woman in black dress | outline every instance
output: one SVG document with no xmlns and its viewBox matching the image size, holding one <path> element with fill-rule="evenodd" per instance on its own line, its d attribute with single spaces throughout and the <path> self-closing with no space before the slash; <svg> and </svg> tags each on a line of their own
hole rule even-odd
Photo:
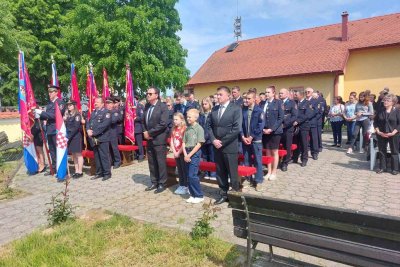
<svg viewBox="0 0 400 267">
<path fill-rule="evenodd" d="M 66 127 L 68 142 L 68 152 L 72 154 L 73 159 L 75 168 L 75 173 L 71 176 L 74 178 L 79 178 L 83 176 L 82 168 L 83 168 L 82 143 L 82 126 L 81 121 L 82 117 L 77 109 L 76 105 L 76 101 L 70 100 L 67 104 L 68 111 L 65 113 L 64 118 Z"/>
<path fill-rule="evenodd" d="M 389 143 L 391 157 L 392 161 L 392 174 L 394 175 L 398 174 L 399 170 L 399 149 L 400 127 L 400 110 L 396 108 L 397 98 L 394 94 L 387 94 L 383 99 L 383 107 L 379 109 L 374 121 L 374 127 L 377 135 L 379 152 L 381 152 L 379 156 L 381 161 L 377 173 L 381 173 L 386 171 L 386 162 L 387 146 Z"/>
<path fill-rule="evenodd" d="M 43 143 L 42 132 L 41 127 L 43 130 L 43 122 L 37 119 L 35 119 L 34 124 L 31 129 L 31 132 L 33 136 L 33 140 L 35 147 L 36 152 L 38 161 L 38 173 L 42 173 L 46 171 L 45 158 L 43 147 Z M 36 107 L 39 108 L 39 107 L 40 106 Z"/>
</svg>

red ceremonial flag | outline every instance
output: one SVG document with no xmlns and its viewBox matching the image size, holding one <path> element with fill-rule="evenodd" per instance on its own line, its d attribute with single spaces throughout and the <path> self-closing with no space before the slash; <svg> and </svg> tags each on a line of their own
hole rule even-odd
<svg viewBox="0 0 400 267">
<path fill-rule="evenodd" d="M 92 66 L 90 64 L 90 68 L 88 71 L 87 76 L 86 91 L 88 99 L 88 119 L 90 119 L 90 116 L 93 110 L 95 109 L 94 104 L 96 97 L 98 97 L 98 94 L 96 85 L 94 77 L 93 72 Z"/>
<path fill-rule="evenodd" d="M 108 77 L 107 72 L 105 68 L 103 68 L 103 88 L 102 95 L 104 100 L 106 100 L 106 98 L 110 96 L 110 93 L 108 81 Z"/>
<path fill-rule="evenodd" d="M 71 67 L 71 100 L 77 101 L 75 102 L 77 103 L 76 106 L 80 113 L 81 111 L 81 105 L 79 92 L 77 78 L 75 70 L 74 62 L 73 64 L 72 62 Z"/>
<path fill-rule="evenodd" d="M 27 110 L 30 121 L 30 128 L 33 126 L 34 122 L 34 116 L 33 111 L 37 106 L 36 100 L 35 99 L 34 94 L 30 80 L 30 79 L 27 67 L 25 61 L 24 64 L 24 69 L 26 85 L 25 91 L 26 89 L 26 100 Z"/>
<path fill-rule="evenodd" d="M 125 107 L 124 128 L 124 133 L 126 138 L 127 138 L 133 143 L 135 142 L 134 127 L 134 120 L 135 114 L 134 103 L 133 98 L 134 100 L 133 85 L 132 78 L 129 66 L 128 64 L 126 67 L 126 102 Z"/>
</svg>

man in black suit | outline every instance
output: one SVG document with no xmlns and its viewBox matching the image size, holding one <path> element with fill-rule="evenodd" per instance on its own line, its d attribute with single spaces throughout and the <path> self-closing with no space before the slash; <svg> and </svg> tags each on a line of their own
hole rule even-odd
<svg viewBox="0 0 400 267">
<path fill-rule="evenodd" d="M 232 102 L 235 104 L 239 105 L 241 108 L 243 105 L 243 101 L 244 103 L 243 99 L 240 94 L 240 87 L 238 86 L 234 86 L 232 89 Z"/>
<path fill-rule="evenodd" d="M 213 108 L 208 123 L 208 131 L 210 135 L 210 139 L 214 146 L 214 152 L 216 164 L 216 173 L 218 184 L 221 190 L 221 197 L 214 204 L 219 204 L 228 201 L 227 194 L 229 187 L 228 177 L 230 177 L 232 189 L 236 191 L 240 191 L 240 184 L 238 176 L 238 136 L 240 132 L 242 124 L 242 114 L 240 106 L 229 101 L 230 89 L 224 85 L 218 88 L 217 96 L 219 105 Z"/>
<path fill-rule="evenodd" d="M 168 120 L 168 110 L 166 104 L 161 102 L 160 97 L 160 92 L 158 88 L 150 87 L 147 91 L 147 103 L 144 111 L 142 123 L 144 137 L 147 141 L 147 153 L 151 180 L 152 184 L 145 191 L 150 191 L 156 189 L 154 193 L 160 193 L 164 191 L 165 187 L 164 185 L 167 179 L 166 162 L 166 135 Z"/>
<path fill-rule="evenodd" d="M 138 147 L 139 148 L 137 157 L 138 161 L 138 162 L 142 162 L 144 159 L 143 135 L 143 129 L 142 125 L 144 110 L 144 106 L 138 101 L 138 97 L 136 96 L 135 95 L 136 110 L 134 122 L 135 142 Z"/>
</svg>

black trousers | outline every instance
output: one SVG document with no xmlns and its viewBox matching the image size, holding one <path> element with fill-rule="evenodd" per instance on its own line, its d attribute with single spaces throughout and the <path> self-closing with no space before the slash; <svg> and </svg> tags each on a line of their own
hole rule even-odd
<svg viewBox="0 0 400 267">
<path fill-rule="evenodd" d="M 214 147 L 214 153 L 216 165 L 216 177 L 218 182 L 219 188 L 223 191 L 222 194 L 225 195 L 229 189 L 229 183 L 228 176 L 231 182 L 231 186 L 233 190 L 240 190 L 240 184 L 238 176 L 238 153 L 223 153 L 221 150 Z"/>
<path fill-rule="evenodd" d="M 139 148 L 138 151 L 139 151 L 137 159 L 138 158 L 140 160 L 144 158 L 144 154 L 143 139 L 143 133 L 135 133 L 135 143 L 138 147 Z"/>
<path fill-rule="evenodd" d="M 319 154 L 319 150 L 318 139 L 319 139 L 318 135 L 318 131 L 317 127 L 313 127 L 309 129 L 310 141 L 310 145 L 311 155 L 317 155 Z"/>
<path fill-rule="evenodd" d="M 153 145 L 148 143 L 147 149 L 148 161 L 150 173 L 150 177 L 152 184 L 159 185 L 164 185 L 167 180 L 166 154 L 166 146 L 164 145 L 153 146 Z"/>
<path fill-rule="evenodd" d="M 96 169 L 96 175 L 106 176 L 111 175 L 111 166 L 110 159 L 109 154 L 110 156 L 109 150 L 110 142 L 102 142 L 97 145 L 93 147 Z"/>
<path fill-rule="evenodd" d="M 55 174 L 56 172 L 56 163 L 56 135 L 47 135 L 47 138 L 49 149 L 51 160 L 51 165 L 54 172 Z"/>
<path fill-rule="evenodd" d="M 284 129 L 283 133 L 281 137 L 281 141 L 283 145 L 284 148 L 287 152 L 286 156 L 284 157 L 282 161 L 282 165 L 288 165 L 292 157 L 292 153 L 291 148 L 293 141 L 293 127 L 289 129 Z"/>
<path fill-rule="evenodd" d="M 318 147 L 319 151 L 322 151 L 322 132 L 323 128 L 322 127 L 322 123 L 318 123 L 317 129 L 318 139 Z"/>
<path fill-rule="evenodd" d="M 298 149 L 294 151 L 293 156 L 293 160 L 297 162 L 300 155 L 301 153 L 301 161 L 303 162 L 307 162 L 308 160 L 308 144 L 309 146 L 308 138 L 309 130 L 300 130 L 298 135 L 297 137 Z"/>
<path fill-rule="evenodd" d="M 382 169 L 386 170 L 386 160 L 387 148 L 387 144 L 389 144 L 391 155 L 392 166 L 392 170 L 399 171 L 399 140 L 400 136 L 398 135 L 393 136 L 389 138 L 384 138 L 378 135 L 377 137 L 378 141 L 378 147 L 380 152 L 380 164 L 379 168 Z"/>
<path fill-rule="evenodd" d="M 118 142 L 117 135 L 113 135 L 111 136 L 110 147 L 112 149 L 110 149 L 112 153 L 111 152 L 111 157 L 113 165 L 113 166 L 117 166 L 121 165 L 121 155 L 119 150 L 118 149 Z"/>
</svg>

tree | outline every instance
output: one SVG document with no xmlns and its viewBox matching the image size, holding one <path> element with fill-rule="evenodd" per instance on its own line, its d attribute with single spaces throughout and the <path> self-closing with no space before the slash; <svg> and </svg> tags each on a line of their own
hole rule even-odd
<svg viewBox="0 0 400 267">
<path fill-rule="evenodd" d="M 58 42 L 59 46 L 64 48 L 67 54 L 70 54 L 78 67 L 80 81 L 83 85 L 86 78 L 86 67 L 90 60 L 93 64 L 96 77 L 99 82 L 102 68 L 106 66 L 109 76 L 109 84 L 121 93 L 124 89 L 125 79 L 125 64 L 130 63 L 135 85 L 143 90 L 152 85 L 156 86 L 165 91 L 171 84 L 178 88 L 182 88 L 188 79 L 189 72 L 185 66 L 185 59 L 187 52 L 179 43 L 180 39 L 175 33 L 182 28 L 178 13 L 175 8 L 176 0 L 125 1 L 105 0 L 83 0 L 67 13 L 65 26 L 61 30 L 61 37 Z"/>
</svg>

